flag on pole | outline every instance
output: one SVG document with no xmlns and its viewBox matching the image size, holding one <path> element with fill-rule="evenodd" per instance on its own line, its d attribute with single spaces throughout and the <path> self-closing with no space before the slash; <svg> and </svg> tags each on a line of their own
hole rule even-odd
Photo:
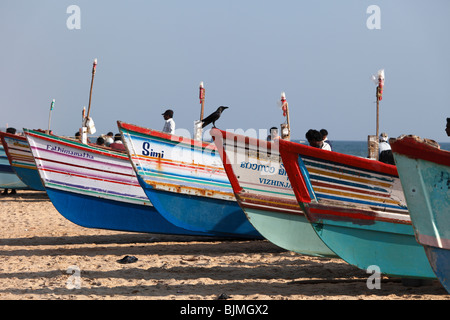
<svg viewBox="0 0 450 320">
<path fill-rule="evenodd" d="M 205 89 L 203 85 L 203 82 L 200 82 L 199 93 L 200 104 L 204 101 L 205 97 Z"/>
<path fill-rule="evenodd" d="M 385 80 L 384 69 L 382 69 L 377 72 L 377 75 L 372 75 L 372 79 L 377 86 L 377 100 L 380 101 L 382 100 L 383 89 Z"/>
<path fill-rule="evenodd" d="M 281 107 L 283 111 L 283 116 L 285 116 L 286 118 L 287 112 L 287 106 L 286 97 L 284 92 L 282 92 L 281 97 Z"/>
<path fill-rule="evenodd" d="M 51 103 L 51 106 L 50 111 L 52 111 L 54 107 L 55 101 L 55 99 L 53 99 Z"/>
</svg>

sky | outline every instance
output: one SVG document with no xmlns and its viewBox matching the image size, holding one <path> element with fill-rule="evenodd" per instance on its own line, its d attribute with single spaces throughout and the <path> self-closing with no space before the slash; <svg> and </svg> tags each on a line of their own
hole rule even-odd
<svg viewBox="0 0 450 320">
<path fill-rule="evenodd" d="M 328 129 L 330 140 L 367 140 L 367 136 L 376 134 L 376 86 L 370 77 L 381 69 L 385 69 L 385 84 L 379 111 L 380 131 L 394 137 L 404 134 L 412 134 L 442 142 L 450 142 L 444 130 L 446 118 L 450 116 L 450 1 L 320 0 L 316 1 L 284 0 L 271 1 L 261 0 L 163 0 L 97 1 L 29 0 L 0 0 L 0 127 L 48 129 L 51 100 L 56 99 L 49 124 L 56 135 L 72 135 L 81 127 L 83 106 L 88 108 L 93 59 L 99 59 L 94 80 L 90 113 L 98 133 L 117 132 L 117 120 L 159 130 L 163 129 L 164 121 L 161 114 L 167 109 L 173 109 L 177 129 L 193 130 L 194 121 L 200 118 L 199 85 L 203 81 L 206 90 L 205 117 L 220 106 L 228 106 L 216 124 L 218 128 L 235 130 L 268 129 L 286 121 L 279 105 L 281 92 L 285 92 L 290 112 L 291 138 L 302 139 L 308 129 Z M 80 12 L 69 10 L 74 4 Z"/>
</svg>

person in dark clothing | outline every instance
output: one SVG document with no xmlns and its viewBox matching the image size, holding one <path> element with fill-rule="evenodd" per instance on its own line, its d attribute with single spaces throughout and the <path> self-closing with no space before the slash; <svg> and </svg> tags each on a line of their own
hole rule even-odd
<svg viewBox="0 0 450 320">
<path fill-rule="evenodd" d="M 105 146 L 105 140 L 104 138 L 100 136 L 100 137 L 97 138 L 96 144 L 100 146 Z"/>
</svg>

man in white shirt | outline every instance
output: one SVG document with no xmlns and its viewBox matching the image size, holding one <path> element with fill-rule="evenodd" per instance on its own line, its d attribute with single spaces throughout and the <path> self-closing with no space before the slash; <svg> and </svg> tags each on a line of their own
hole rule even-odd
<svg viewBox="0 0 450 320">
<path fill-rule="evenodd" d="M 165 120 L 165 123 L 162 131 L 171 134 L 175 134 L 175 123 L 173 119 L 173 110 L 168 109 L 162 114 Z"/>
<path fill-rule="evenodd" d="M 391 148 L 388 142 L 388 135 L 385 133 L 381 133 L 379 139 L 379 153 L 382 154 L 380 153 L 387 150 L 391 150 Z"/>
<path fill-rule="evenodd" d="M 321 148 L 327 150 L 332 151 L 332 145 L 330 141 L 329 141 L 327 137 L 328 135 L 328 131 L 325 129 L 321 129 L 319 132 L 322 134 L 323 138 L 324 146 Z"/>
<path fill-rule="evenodd" d="M 390 164 L 395 165 L 395 163 L 390 144 L 388 142 L 388 135 L 385 133 L 381 133 L 379 139 L 379 161 Z"/>
</svg>

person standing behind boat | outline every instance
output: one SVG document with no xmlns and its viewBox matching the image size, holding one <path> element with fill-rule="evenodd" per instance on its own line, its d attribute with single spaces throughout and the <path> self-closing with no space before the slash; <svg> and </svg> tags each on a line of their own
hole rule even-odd
<svg viewBox="0 0 450 320">
<path fill-rule="evenodd" d="M 280 139 L 280 137 L 278 133 L 278 128 L 276 127 L 271 127 L 270 129 L 270 133 L 267 138 L 267 141 L 273 141 L 277 139 Z"/>
<path fill-rule="evenodd" d="M 379 161 L 384 163 L 391 164 L 395 165 L 395 163 L 391 149 L 391 147 L 389 143 L 388 142 L 388 135 L 385 133 L 381 133 L 379 139 Z"/>
<path fill-rule="evenodd" d="M 113 132 L 108 132 L 106 136 L 105 137 L 105 146 L 109 147 L 114 141 L 113 136 L 114 136 Z"/>
<path fill-rule="evenodd" d="M 175 134 L 175 123 L 173 119 L 173 110 L 169 109 L 162 114 L 164 118 L 165 122 L 162 132 L 165 132 L 171 134 Z"/>
<path fill-rule="evenodd" d="M 447 120 L 446 128 L 445 130 L 448 136 L 450 136 L 450 118 L 445 119 Z"/>
<path fill-rule="evenodd" d="M 97 138 L 96 143 L 97 145 L 101 146 L 105 146 L 105 139 L 101 136 Z"/>
<path fill-rule="evenodd" d="M 327 137 L 328 135 L 328 131 L 325 129 L 321 129 L 320 132 L 321 133 L 323 138 L 323 142 L 328 144 L 330 147 L 331 152 L 332 150 L 332 145 L 330 141 L 329 141 Z"/>
<path fill-rule="evenodd" d="M 8 127 L 6 130 L 6 132 L 11 134 L 16 135 L 16 129 L 12 127 Z M 3 192 L 2 191 L 2 195 L 7 195 L 8 193 L 8 188 L 5 188 Z M 15 189 L 11 189 L 10 194 L 13 195 L 17 193 Z"/>
</svg>

